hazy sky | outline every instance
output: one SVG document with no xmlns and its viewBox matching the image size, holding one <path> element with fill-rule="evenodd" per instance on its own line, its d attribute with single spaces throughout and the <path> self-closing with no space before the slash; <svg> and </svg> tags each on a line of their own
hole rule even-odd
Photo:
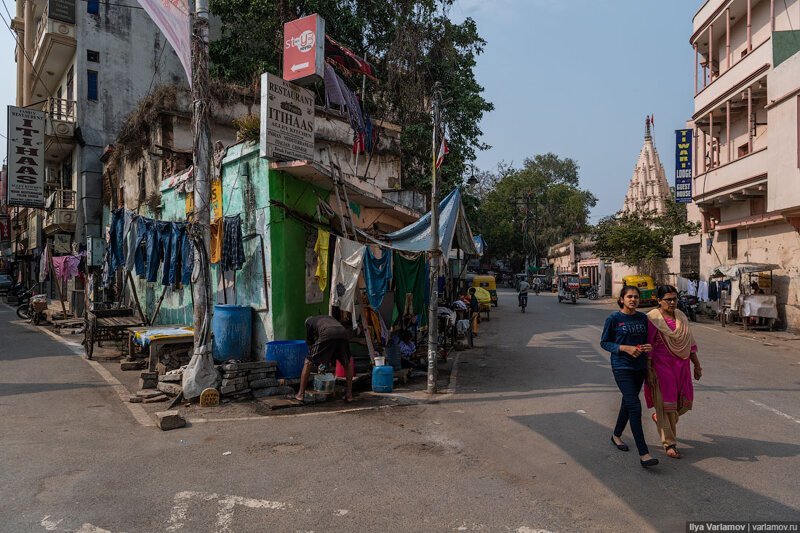
<svg viewBox="0 0 800 533">
<path fill-rule="evenodd" d="M 477 79 L 485 88 L 485 97 L 495 104 L 495 111 L 487 115 L 481 125 L 485 142 L 493 147 L 479 155 L 477 163 L 480 168 L 494 168 L 500 160 L 519 165 L 525 157 L 550 152 L 577 160 L 581 168 L 581 184 L 600 199 L 592 214 L 593 222 L 620 209 L 643 139 L 645 115 L 655 114 L 656 144 L 671 184 L 674 170 L 674 129 L 681 128 L 692 110 L 693 58 L 688 41 L 691 31 L 691 19 L 700 3 L 692 0 L 458 0 L 450 15 L 458 21 L 469 15 L 476 20 L 480 34 L 488 41 L 484 54 L 478 58 Z M 5 105 L 15 103 L 14 41 L 5 25 L 0 25 L 0 104 L 0 134 L 7 135 Z M 12 0 L 1 0 L 13 15 L 16 6 Z M 6 145 L 4 136 L 0 145 L 0 157 L 5 158 Z"/>
</svg>

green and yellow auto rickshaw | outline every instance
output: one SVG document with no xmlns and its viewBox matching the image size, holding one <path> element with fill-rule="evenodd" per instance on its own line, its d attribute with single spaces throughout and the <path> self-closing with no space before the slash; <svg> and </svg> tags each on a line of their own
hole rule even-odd
<svg viewBox="0 0 800 533">
<path fill-rule="evenodd" d="M 656 287 L 653 278 L 647 275 L 636 274 L 622 277 L 623 285 L 637 287 L 640 292 L 640 305 L 646 306 L 649 305 L 655 305 L 657 301 L 656 296 Z"/>
<path fill-rule="evenodd" d="M 494 276 L 486 275 L 475 275 L 472 281 L 472 286 L 482 288 L 489 293 L 492 305 L 496 307 L 498 304 L 498 300 L 496 283 L 496 279 Z"/>
</svg>

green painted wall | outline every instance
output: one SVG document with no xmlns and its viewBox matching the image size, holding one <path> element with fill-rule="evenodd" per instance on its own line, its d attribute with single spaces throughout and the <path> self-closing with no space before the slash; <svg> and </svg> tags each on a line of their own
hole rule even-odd
<svg viewBox="0 0 800 533">
<path fill-rule="evenodd" d="M 272 253 L 273 297 L 273 326 L 276 340 L 305 339 L 304 321 L 309 316 L 328 313 L 329 287 L 323 292 L 322 303 L 306 304 L 306 248 L 308 244 L 316 242 L 317 231 L 291 217 L 287 217 L 283 209 L 271 207 L 269 225 L 269 231 Z M 283 173 L 274 172 L 270 173 L 270 197 L 281 202 L 299 212 L 312 217 L 316 216 L 317 195 L 327 201 L 328 193 Z"/>
<path fill-rule="evenodd" d="M 327 200 L 328 193 L 283 173 L 270 171 L 268 162 L 260 157 L 258 145 L 240 144 L 230 147 L 222 165 L 223 214 L 228 216 L 241 215 L 243 223 L 245 262 L 242 270 L 225 274 L 224 291 L 219 266 L 212 265 L 212 285 L 216 304 L 226 303 L 252 306 L 253 310 L 253 356 L 262 357 L 266 343 L 272 340 L 305 339 L 304 322 L 309 315 L 328 313 L 328 291 L 324 291 L 322 303 L 305 305 L 305 278 L 306 242 L 316 242 L 316 231 L 285 215 L 282 209 L 270 206 L 269 201 L 275 199 L 312 218 L 316 213 L 317 195 Z M 193 324 L 192 297 L 189 286 L 178 290 L 167 289 L 156 324 Z M 184 221 L 186 196 L 164 183 L 161 190 L 161 207 L 158 213 L 141 213 L 162 220 Z M 149 283 L 134 277 L 140 300 L 148 316 L 152 315 L 162 290 L 161 282 Z M 263 236 L 268 285 L 265 297 L 261 255 L 261 240 L 258 234 Z"/>
</svg>

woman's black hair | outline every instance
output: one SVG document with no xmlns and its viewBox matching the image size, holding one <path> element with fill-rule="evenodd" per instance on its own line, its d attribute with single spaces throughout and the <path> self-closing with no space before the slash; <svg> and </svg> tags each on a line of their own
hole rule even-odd
<svg viewBox="0 0 800 533">
<path fill-rule="evenodd" d="M 640 289 L 637 287 L 628 285 L 624 285 L 621 291 L 617 302 L 620 309 L 624 307 L 623 303 L 623 299 L 626 294 L 631 291 L 635 291 L 639 295 L 641 295 Z"/>
<path fill-rule="evenodd" d="M 660 285 L 657 290 L 657 299 L 662 300 L 668 293 L 673 293 L 677 294 L 678 290 L 674 286 L 668 285 Z"/>
</svg>

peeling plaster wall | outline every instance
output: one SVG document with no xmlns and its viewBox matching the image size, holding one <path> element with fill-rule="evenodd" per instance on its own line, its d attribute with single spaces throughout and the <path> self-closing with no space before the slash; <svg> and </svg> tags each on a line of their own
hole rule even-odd
<svg viewBox="0 0 800 533">
<path fill-rule="evenodd" d="M 99 15 L 86 14 L 86 2 L 77 2 L 77 43 L 75 67 L 75 83 L 78 121 L 85 144 L 79 151 L 78 180 L 78 225 L 75 238 L 82 242 L 86 236 L 100 236 L 102 232 L 102 165 L 100 157 L 105 146 L 112 143 L 118 134 L 125 118 L 148 92 L 156 67 L 161 65 L 153 83 L 185 83 L 185 75 L 176 55 L 159 30 L 143 10 L 101 3 Z M 98 76 L 98 100 L 88 100 L 88 70 L 96 71 Z M 87 62 L 87 50 L 100 51 L 100 63 Z"/>
</svg>

